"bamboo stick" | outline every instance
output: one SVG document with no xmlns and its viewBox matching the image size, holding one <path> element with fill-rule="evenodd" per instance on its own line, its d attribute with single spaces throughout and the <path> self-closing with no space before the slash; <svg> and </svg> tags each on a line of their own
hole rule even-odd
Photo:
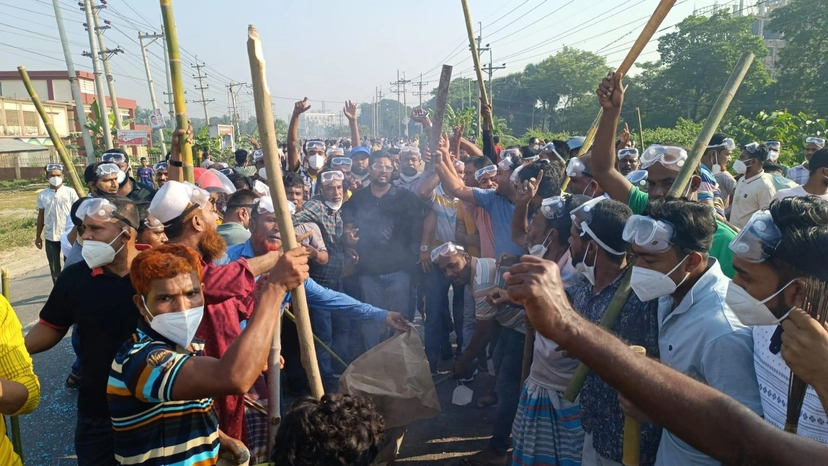
<svg viewBox="0 0 828 466">
<path fill-rule="evenodd" d="M 281 171 L 274 120 L 271 105 L 271 96 L 267 83 L 265 63 L 260 36 L 254 26 L 249 25 L 247 47 L 251 71 L 253 92 L 259 132 L 259 139 L 264 155 L 264 162 L 276 216 L 279 226 L 284 250 L 291 250 L 298 246 L 288 207 Z M 324 393 L 317 360 L 304 286 L 300 285 L 292 293 L 292 305 L 296 318 L 296 325 L 299 337 L 302 363 L 307 373 L 312 396 L 319 401 Z M 278 406 L 269 402 L 269 446 L 273 441 L 280 419 Z M 274 341 L 269 359 L 278 365 L 278 352 L 282 343 Z M 271 399 L 279 399 L 274 392 L 280 389 L 277 381 L 269 386 Z M 279 334 L 275 334 L 274 340 L 282 338 Z"/>
<path fill-rule="evenodd" d="M 86 191 L 77 174 L 74 164 L 67 151 L 60 137 L 33 86 L 25 67 L 21 65 L 18 70 L 25 87 L 43 122 L 49 136 L 54 146 L 58 153 L 65 170 L 68 174 L 74 189 L 80 199 L 86 196 Z"/>
<path fill-rule="evenodd" d="M 528 321 L 526 324 L 526 331 L 522 365 L 521 384 L 522 386 L 530 374 L 533 355 L 534 345 L 536 334 L 535 330 Z"/>
<path fill-rule="evenodd" d="M 638 117 L 639 129 L 640 147 L 638 151 L 643 152 L 644 148 L 643 129 L 640 108 L 636 106 L 637 117 Z"/>
<path fill-rule="evenodd" d="M 473 28 L 469 10 L 467 0 L 461 0 L 461 5 L 463 10 L 468 37 L 479 89 L 481 98 L 485 104 L 489 103 L 487 91 L 483 77 L 477 45 L 475 41 Z"/>
<path fill-rule="evenodd" d="M 641 422 L 629 415 L 625 415 L 624 435 L 623 446 L 622 464 L 625 466 L 638 466 L 640 462 L 641 430 Z M 642 356 L 646 356 L 646 348 L 631 344 L 630 349 L 637 354 Z"/>
<path fill-rule="evenodd" d="M 332 359 L 342 366 L 343 370 L 347 368 L 348 364 L 343 361 L 333 350 L 326 345 L 315 335 L 313 335 L 314 342 L 322 348 L 326 352 L 332 357 Z M 295 317 L 287 308 L 284 312 L 285 312 L 285 316 L 295 323 L 296 321 Z"/>
<path fill-rule="evenodd" d="M 186 132 L 189 126 L 186 110 L 185 96 L 182 67 L 176 27 L 171 0 L 160 0 L 164 26 L 166 33 L 166 45 L 168 52 L 176 121 L 176 130 L 182 129 Z M 194 184 L 194 173 L 192 145 L 187 137 L 179 137 L 180 150 L 183 166 L 184 180 Z"/>
<path fill-rule="evenodd" d="M 754 59 L 754 53 L 745 51 L 740 58 L 716 101 L 711 109 L 703 127 L 686 161 L 668 192 L 667 197 L 681 197 L 690 181 L 705 152 L 711 138 L 717 129 Z"/>
</svg>

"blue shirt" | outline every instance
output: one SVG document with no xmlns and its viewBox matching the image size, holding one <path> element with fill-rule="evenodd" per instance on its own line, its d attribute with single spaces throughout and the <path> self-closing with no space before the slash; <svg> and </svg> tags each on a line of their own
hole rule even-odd
<svg viewBox="0 0 828 466">
<path fill-rule="evenodd" d="M 511 225 L 513 214 L 515 209 L 514 204 L 504 197 L 497 194 L 494 189 L 490 189 L 486 190 L 478 188 L 473 188 L 475 203 L 489 213 L 491 220 L 494 235 L 495 251 L 496 259 L 505 253 L 521 256 L 526 254 L 526 250 L 515 243 L 511 240 Z"/>
<path fill-rule="evenodd" d="M 742 325 L 725 301 L 729 280 L 723 273 L 716 259 L 710 258 L 708 269 L 676 308 L 672 311 L 673 299 L 669 296 L 659 298 L 658 308 L 659 330 L 659 345 L 661 362 L 735 399 L 760 416 L 763 412 L 753 361 L 753 338 L 751 328 Z M 677 465 L 682 464 L 705 465 L 719 465 L 719 462 L 693 448 L 665 429 L 659 447 L 656 465 Z"/>
<path fill-rule="evenodd" d="M 344 294 L 331 290 L 320 285 L 309 277 L 304 283 L 308 307 L 315 310 L 334 312 L 340 312 L 351 319 L 360 320 L 373 320 L 384 322 L 387 315 L 387 311 L 356 300 Z M 248 259 L 255 257 L 250 240 L 244 243 L 227 248 L 226 258 L 231 262 L 243 257 Z M 287 293 L 282 304 L 282 312 L 290 301 L 291 293 Z"/>
</svg>

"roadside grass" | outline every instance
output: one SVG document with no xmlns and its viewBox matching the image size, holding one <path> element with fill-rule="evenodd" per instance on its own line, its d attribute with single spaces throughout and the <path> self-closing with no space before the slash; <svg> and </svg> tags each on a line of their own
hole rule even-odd
<svg viewBox="0 0 828 466">
<path fill-rule="evenodd" d="M 21 247 L 32 246 L 35 240 L 37 212 L 36 207 L 37 193 L 46 186 L 41 184 L 30 184 L 20 187 L 0 189 L 0 251 Z"/>
</svg>

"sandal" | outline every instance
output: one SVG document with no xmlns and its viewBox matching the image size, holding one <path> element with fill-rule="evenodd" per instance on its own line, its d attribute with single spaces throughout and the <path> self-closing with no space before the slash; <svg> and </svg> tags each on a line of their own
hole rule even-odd
<svg viewBox="0 0 828 466">
<path fill-rule="evenodd" d="M 498 404 L 498 398 L 496 393 L 489 393 L 480 397 L 479 397 L 477 401 L 477 405 L 478 409 L 483 409 L 492 407 L 496 407 Z"/>
<path fill-rule="evenodd" d="M 65 382 L 65 387 L 67 388 L 74 389 L 78 389 L 80 385 L 82 378 L 82 377 L 74 375 L 75 374 L 70 373 Z"/>
</svg>

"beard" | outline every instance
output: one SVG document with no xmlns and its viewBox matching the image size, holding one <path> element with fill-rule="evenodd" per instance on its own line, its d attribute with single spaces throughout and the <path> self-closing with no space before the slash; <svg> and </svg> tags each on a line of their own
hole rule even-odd
<svg viewBox="0 0 828 466">
<path fill-rule="evenodd" d="M 226 243 L 222 236 L 218 234 L 216 229 L 207 229 L 202 235 L 198 242 L 197 248 L 199 253 L 206 262 L 210 262 L 223 256 L 227 248 Z"/>
<path fill-rule="evenodd" d="M 257 245 L 260 250 L 267 252 L 278 251 L 281 247 L 281 241 L 274 241 L 267 237 L 252 232 L 251 239 L 251 243 Z"/>
</svg>

